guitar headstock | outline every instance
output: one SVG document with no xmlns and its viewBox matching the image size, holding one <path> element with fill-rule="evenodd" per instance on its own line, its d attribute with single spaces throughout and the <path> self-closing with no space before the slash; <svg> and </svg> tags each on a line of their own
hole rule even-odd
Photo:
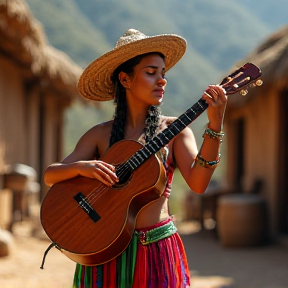
<svg viewBox="0 0 288 288">
<path fill-rule="evenodd" d="M 257 87 L 255 86 L 260 86 L 264 83 L 263 82 L 260 78 L 261 76 L 261 72 L 259 68 L 255 65 L 249 62 L 228 76 L 224 78 L 220 84 L 225 90 L 227 95 L 235 94 L 235 93 L 240 91 L 240 94 L 244 96 L 247 95 L 248 91 L 248 89 L 247 91 L 248 86 Z"/>
</svg>

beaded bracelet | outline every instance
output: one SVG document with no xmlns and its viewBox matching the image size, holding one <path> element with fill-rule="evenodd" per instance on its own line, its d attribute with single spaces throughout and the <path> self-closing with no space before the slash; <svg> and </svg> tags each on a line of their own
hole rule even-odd
<svg viewBox="0 0 288 288">
<path fill-rule="evenodd" d="M 221 142 L 222 144 L 225 133 L 223 131 L 217 132 L 214 131 L 207 127 L 205 130 L 203 136 L 202 134 L 203 139 L 205 134 L 209 136 L 212 139 L 219 140 L 220 144 Z"/>
<path fill-rule="evenodd" d="M 200 165 L 204 167 L 205 168 L 213 169 L 217 167 L 220 161 L 221 154 L 218 154 L 218 156 L 216 160 L 212 161 L 208 161 L 203 158 L 199 153 L 196 157 L 195 161 Z"/>
</svg>

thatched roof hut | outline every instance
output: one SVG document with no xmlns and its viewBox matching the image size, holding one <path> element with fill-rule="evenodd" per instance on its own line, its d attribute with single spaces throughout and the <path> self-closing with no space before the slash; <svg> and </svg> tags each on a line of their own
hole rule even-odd
<svg viewBox="0 0 288 288">
<path fill-rule="evenodd" d="M 288 24 L 272 34 L 260 45 L 251 53 L 235 66 L 240 66 L 249 61 L 254 63 L 261 68 L 263 84 L 260 88 L 250 89 L 248 95 L 244 97 L 237 95 L 231 96 L 228 102 L 227 111 L 225 121 L 225 128 L 227 136 L 227 150 L 228 154 L 227 171 L 227 177 L 230 188 L 237 189 L 240 187 L 243 192 L 250 191 L 253 184 L 260 179 L 263 183 L 261 193 L 267 200 L 270 219 L 270 229 L 273 234 L 284 233 L 288 233 L 288 168 L 287 164 L 288 158 L 288 70 Z"/>
<path fill-rule="evenodd" d="M 49 45 L 47 41 L 41 25 L 33 16 L 24 0 L 0 0 L 0 53 L 17 64 L 22 71 L 27 81 L 33 81 L 40 78 L 42 83 L 49 82 L 52 87 L 60 92 L 62 97 L 72 98 L 77 94 L 76 83 L 81 72 L 80 67 L 73 63 L 68 56 Z"/>
</svg>

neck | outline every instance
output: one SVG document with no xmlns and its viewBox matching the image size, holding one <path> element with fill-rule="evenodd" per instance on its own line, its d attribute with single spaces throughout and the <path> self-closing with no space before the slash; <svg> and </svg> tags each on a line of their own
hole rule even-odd
<svg viewBox="0 0 288 288">
<path fill-rule="evenodd" d="M 145 123 L 147 112 L 146 110 L 145 112 L 141 113 L 142 114 L 133 112 L 131 113 L 128 112 L 127 114 L 126 127 L 129 127 L 135 129 L 138 127 L 143 128 L 145 127 Z"/>
<path fill-rule="evenodd" d="M 143 135 L 145 126 L 146 126 L 146 122 L 147 110 L 149 109 L 140 108 L 138 103 L 134 103 L 137 105 L 128 105 L 125 132 L 125 138 L 128 139 L 133 139 L 139 141 Z"/>
<path fill-rule="evenodd" d="M 145 126 L 145 122 L 147 114 L 147 112 L 149 108 L 149 106 L 145 105 L 139 101 L 129 101 L 127 98 L 127 114 L 126 123 L 127 127 L 134 128 L 134 129 L 138 127 L 144 128 Z"/>
</svg>

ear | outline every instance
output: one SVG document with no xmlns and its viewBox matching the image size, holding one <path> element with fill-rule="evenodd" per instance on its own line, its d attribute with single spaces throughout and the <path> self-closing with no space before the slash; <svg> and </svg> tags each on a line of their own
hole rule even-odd
<svg viewBox="0 0 288 288">
<path fill-rule="evenodd" d="M 119 80 L 123 87 L 127 89 L 130 88 L 130 78 L 128 74 L 122 71 L 119 74 Z"/>
</svg>

